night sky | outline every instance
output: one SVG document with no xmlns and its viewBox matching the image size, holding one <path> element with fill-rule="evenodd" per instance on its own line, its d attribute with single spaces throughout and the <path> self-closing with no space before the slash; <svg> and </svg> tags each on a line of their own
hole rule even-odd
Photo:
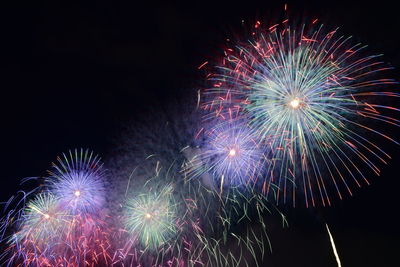
<svg viewBox="0 0 400 267">
<path fill-rule="evenodd" d="M 398 10 L 387 1 L 367 1 L 338 3 L 331 1 L 282 2 L 278 1 L 188 1 L 172 4 L 167 1 L 136 3 L 132 1 L 101 1 L 72 4 L 68 1 L 43 3 L 32 1 L 25 3 L 15 2 L 1 9 L 1 80 L 1 174 L 0 201 L 5 201 L 19 189 L 21 178 L 44 175 L 55 157 L 68 149 L 86 147 L 94 150 L 105 158 L 112 157 L 113 146 L 121 128 L 138 116 L 145 116 L 151 110 L 161 109 L 173 100 L 196 96 L 196 91 L 204 85 L 204 73 L 198 66 L 221 55 L 225 39 L 233 37 L 242 28 L 241 21 L 251 22 L 256 20 L 267 21 L 281 15 L 284 3 L 288 3 L 291 16 L 312 19 L 316 18 L 332 27 L 338 26 L 345 35 L 353 35 L 356 40 L 369 45 L 370 53 L 383 53 L 385 62 L 398 69 L 389 73 L 389 78 L 399 78 L 400 71 Z M 398 213 L 400 148 L 389 144 L 381 144 L 388 147 L 394 159 L 383 169 L 381 177 L 371 177 L 372 184 L 355 191 L 354 196 L 335 201 L 331 208 L 281 208 L 288 217 L 290 228 L 282 228 L 278 218 L 271 218 L 269 233 L 274 253 L 268 253 L 262 266 L 336 266 L 325 226 L 327 221 L 334 237 L 343 266 L 398 266 L 399 240 L 400 235 Z"/>
</svg>

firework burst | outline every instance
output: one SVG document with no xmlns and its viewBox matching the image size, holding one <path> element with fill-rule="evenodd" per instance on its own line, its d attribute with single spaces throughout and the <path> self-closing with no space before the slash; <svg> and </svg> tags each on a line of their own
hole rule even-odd
<svg viewBox="0 0 400 267">
<path fill-rule="evenodd" d="M 57 159 L 57 163 L 53 163 L 53 169 L 50 173 L 50 177 L 46 180 L 50 191 L 54 193 L 60 200 L 63 204 L 64 208 L 69 210 L 73 214 L 94 214 L 101 209 L 105 201 L 105 193 L 103 177 L 104 175 L 100 158 L 87 150 L 80 149 L 80 151 L 76 150 L 73 152 L 71 151 L 67 154 L 62 154 L 62 156 Z"/>
<path fill-rule="evenodd" d="M 176 210 L 171 197 L 172 191 L 172 186 L 166 186 L 159 192 L 152 192 L 142 193 L 137 196 L 128 199 L 126 203 L 126 207 L 124 219 L 125 227 L 132 237 L 136 238 L 142 246 L 148 249 L 153 250 L 158 248 L 167 242 L 170 238 L 176 234 L 177 230 L 177 219 L 175 210 Z"/>
<path fill-rule="evenodd" d="M 202 106 L 209 114 L 206 118 L 213 116 L 224 119 L 229 118 L 234 114 L 248 118 L 255 135 L 268 145 L 268 150 L 273 152 L 274 163 L 266 165 L 268 176 L 263 186 L 263 192 L 273 183 L 277 184 L 276 197 L 285 201 L 290 197 L 295 204 L 296 192 L 302 192 L 307 206 L 320 200 L 323 205 L 330 205 L 331 197 L 328 188 L 333 186 L 338 197 L 342 199 L 342 189 L 352 194 L 351 185 L 361 186 L 363 182 L 368 184 L 367 170 L 379 175 L 378 163 L 386 163 L 390 156 L 373 141 L 383 138 L 396 144 L 399 144 L 382 129 L 370 128 L 375 124 L 381 123 L 399 126 L 399 121 L 391 116 L 391 112 L 400 110 L 396 108 L 378 103 L 390 97 L 399 97 L 399 94 L 386 91 L 383 86 L 394 84 L 394 80 L 376 77 L 382 72 L 390 68 L 384 66 L 378 55 L 364 56 L 364 46 L 359 44 L 351 45 L 351 38 L 337 37 L 337 30 L 326 32 L 323 27 L 290 27 L 286 19 L 281 25 L 277 24 L 266 30 L 261 30 L 258 22 L 249 42 L 227 50 L 222 65 L 212 77 L 213 87 L 205 92 L 207 97 L 211 96 L 211 101 L 206 101 Z"/>
<path fill-rule="evenodd" d="M 66 237 L 64 233 L 67 226 L 68 218 L 67 214 L 63 211 L 58 200 L 51 193 L 40 193 L 27 203 L 23 211 L 21 212 L 20 217 L 16 217 L 13 223 L 19 230 L 8 239 L 10 245 L 7 249 L 11 256 L 7 261 L 9 265 L 22 262 L 27 265 L 31 264 L 41 266 L 49 266 L 51 261 L 50 258 L 55 257 L 54 252 L 58 250 L 60 246 L 63 246 Z"/>
<path fill-rule="evenodd" d="M 61 236 L 64 229 L 63 224 L 67 221 L 67 217 L 65 213 L 61 208 L 60 203 L 52 194 L 46 193 L 42 193 L 37 195 L 34 199 L 28 202 L 22 217 L 22 226 L 20 231 L 15 234 L 15 238 L 20 242 L 24 240 L 28 240 L 36 244 L 44 244 L 49 243 L 52 238 Z"/>
<path fill-rule="evenodd" d="M 247 126 L 244 122 L 226 122 L 224 123 L 216 123 L 214 127 L 209 127 L 209 130 L 204 130 L 200 143 L 197 150 L 193 150 L 190 156 L 186 153 L 189 159 L 188 167 L 186 171 L 188 176 L 192 178 L 212 179 L 208 183 L 219 188 L 220 192 L 225 187 L 242 187 L 253 186 L 263 174 L 263 168 L 266 158 L 264 155 L 264 150 L 257 138 Z"/>
</svg>

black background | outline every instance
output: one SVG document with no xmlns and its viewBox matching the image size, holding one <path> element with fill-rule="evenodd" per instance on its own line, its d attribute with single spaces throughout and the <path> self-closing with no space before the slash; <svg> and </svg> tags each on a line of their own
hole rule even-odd
<svg viewBox="0 0 400 267">
<path fill-rule="evenodd" d="M 183 95 L 192 95 L 201 84 L 205 74 L 196 68 L 205 61 L 220 56 L 225 38 L 230 37 L 241 27 L 241 19 L 251 22 L 257 19 L 267 21 L 277 13 L 281 14 L 285 2 L 273 1 L 199 1 L 176 3 L 146 1 L 142 3 L 109 1 L 98 1 L 94 4 L 83 0 L 80 4 L 32 1 L 28 3 L 15 2 L 1 8 L 0 55 L 1 76 L 0 99 L 1 144 L 0 201 L 5 201 L 18 190 L 21 177 L 44 175 L 57 154 L 72 148 L 88 147 L 107 157 L 120 126 L 139 114 L 145 114 L 148 107 L 156 107 Z M 355 195 L 324 209 L 287 209 L 290 228 L 282 228 L 277 221 L 271 223 L 269 231 L 274 253 L 268 254 L 262 266 L 336 266 L 324 224 L 329 223 L 344 266 L 398 266 L 399 232 L 398 210 L 400 149 L 393 149 L 394 157 L 390 165 L 385 167 L 380 177 L 373 177 L 371 185 L 356 191 Z M 290 14 L 311 19 L 318 18 L 326 24 L 341 27 L 343 33 L 356 36 L 356 40 L 369 44 L 370 51 L 384 54 L 384 60 L 399 70 L 399 16 L 397 8 L 388 1 L 354 2 L 315 1 L 293 2 L 287 1 Z M 397 69 L 391 78 L 399 77 Z"/>
</svg>

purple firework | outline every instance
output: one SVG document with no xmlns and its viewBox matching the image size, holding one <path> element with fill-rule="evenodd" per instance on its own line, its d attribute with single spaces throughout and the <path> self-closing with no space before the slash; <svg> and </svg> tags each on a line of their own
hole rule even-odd
<svg viewBox="0 0 400 267">
<path fill-rule="evenodd" d="M 204 132 L 204 139 L 192 161 L 190 172 L 191 176 L 206 176 L 214 181 L 221 189 L 225 186 L 243 186 L 254 185 L 257 181 L 259 177 L 263 172 L 263 168 L 266 164 L 266 158 L 264 155 L 264 150 L 257 139 L 252 133 L 245 123 L 237 121 L 233 122 L 218 123 L 209 130 Z"/>
<path fill-rule="evenodd" d="M 83 215 L 96 213 L 103 205 L 105 201 L 105 191 L 103 178 L 104 176 L 104 171 L 99 157 L 88 150 L 81 149 L 80 151 L 76 150 L 73 152 L 71 151 L 67 154 L 62 154 L 62 156 L 57 158 L 57 163 L 53 163 L 53 169 L 50 173 L 50 177 L 47 178 L 47 182 L 49 186 L 50 191 L 54 193 L 60 200 L 63 206 L 64 206 L 73 214 L 78 214 Z"/>
</svg>

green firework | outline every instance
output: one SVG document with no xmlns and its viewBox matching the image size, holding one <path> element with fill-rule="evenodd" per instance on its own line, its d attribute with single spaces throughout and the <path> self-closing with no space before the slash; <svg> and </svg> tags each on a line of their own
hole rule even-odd
<svg viewBox="0 0 400 267">
<path fill-rule="evenodd" d="M 125 228 L 131 236 L 147 249 L 157 249 L 168 241 L 171 237 L 175 235 L 177 231 L 176 220 L 176 208 L 173 203 L 172 192 L 173 188 L 171 186 L 167 186 L 157 193 L 150 190 L 146 193 L 142 193 L 134 197 L 127 200 L 124 215 L 124 220 Z"/>
</svg>

